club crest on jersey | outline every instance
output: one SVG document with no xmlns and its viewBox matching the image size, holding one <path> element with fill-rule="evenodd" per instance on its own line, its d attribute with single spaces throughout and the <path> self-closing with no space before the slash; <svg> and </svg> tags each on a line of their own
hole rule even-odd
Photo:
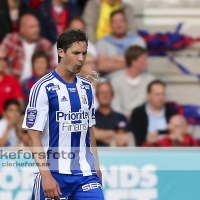
<svg viewBox="0 0 200 200">
<path fill-rule="evenodd" d="M 90 90 L 90 85 L 81 85 L 81 89 Z"/>
<path fill-rule="evenodd" d="M 30 108 L 28 109 L 27 109 L 26 124 L 26 126 L 30 128 L 34 126 L 37 114 L 37 110 L 34 108 Z"/>
<path fill-rule="evenodd" d="M 48 91 L 53 91 L 60 90 L 60 89 L 59 85 L 53 85 L 55 86 L 50 86 L 46 87 Z"/>
<path fill-rule="evenodd" d="M 85 95 L 83 95 L 81 96 L 82 102 L 83 104 L 87 104 L 87 100 Z"/>
</svg>

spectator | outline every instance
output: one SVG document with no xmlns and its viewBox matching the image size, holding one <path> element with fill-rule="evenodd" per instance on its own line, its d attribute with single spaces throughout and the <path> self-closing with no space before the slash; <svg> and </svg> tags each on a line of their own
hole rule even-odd
<svg viewBox="0 0 200 200">
<path fill-rule="evenodd" d="M 36 9 L 37 9 L 39 5 L 44 1 L 42 0 L 30 0 L 29 4 L 30 2 L 30 7 L 35 10 Z"/>
<path fill-rule="evenodd" d="M 78 5 L 80 7 L 81 11 L 81 13 L 83 13 L 85 6 L 88 0 L 71 0 L 73 3 L 73 1 L 77 3 L 75 4 Z"/>
<path fill-rule="evenodd" d="M 22 124 L 23 122 L 24 116 L 21 116 L 17 123 L 17 129 L 16 134 L 19 141 L 18 142 L 15 146 L 20 147 L 29 147 L 29 142 L 28 131 L 22 128 Z"/>
<path fill-rule="evenodd" d="M 146 49 L 143 48 L 138 46 L 132 46 L 126 51 L 125 58 L 127 66 L 127 67 L 128 68 L 114 73 L 111 77 L 111 83 L 113 87 L 115 96 L 114 97 L 112 104 L 113 109 L 114 109 L 119 112 L 122 113 L 129 118 L 132 110 L 146 101 L 146 89 L 148 85 L 154 78 L 151 74 L 145 73 L 147 66 L 147 53 Z"/>
<path fill-rule="evenodd" d="M 9 99 L 13 98 L 18 100 L 21 106 L 21 110 L 22 109 L 24 108 L 23 101 L 23 96 L 22 89 L 19 82 L 16 77 L 6 74 L 7 66 L 7 62 L 8 58 L 4 52 L 0 50 L 0 117 L 2 114 L 3 110 L 3 106 L 5 102 Z"/>
<path fill-rule="evenodd" d="M 99 104 L 99 106 L 96 112 L 96 124 L 94 127 L 94 131 L 97 142 L 97 146 L 109 146 L 114 136 L 115 132 L 114 130 L 118 123 L 122 121 L 126 121 L 126 118 L 121 114 L 114 112 L 111 107 L 111 103 L 113 96 L 113 91 L 111 86 L 108 82 L 104 82 L 99 84 L 98 83 L 96 93 Z"/>
<path fill-rule="evenodd" d="M 170 147 L 181 147 L 179 146 L 185 147 L 198 146 L 198 142 L 188 133 L 188 125 L 186 120 L 183 116 L 179 115 L 176 115 L 170 118 L 168 129 L 169 127 L 169 132 L 163 139 L 158 141 L 156 140 L 149 142 L 148 141 L 143 144 L 143 146 L 151 146 Z"/>
<path fill-rule="evenodd" d="M 128 25 L 128 30 L 134 33 L 135 29 L 133 21 L 134 19 L 133 10 L 130 5 L 127 4 L 120 0 L 89 0 L 86 6 L 84 11 L 83 18 L 86 24 L 86 32 L 92 42 L 96 42 L 95 41 L 100 39 L 104 36 L 110 33 L 111 33 L 110 18 L 110 14 L 114 11 L 121 9 L 123 9 L 127 19 Z"/>
<path fill-rule="evenodd" d="M 32 10 L 25 4 L 22 1 L 18 0 L 1 0 L 0 3 L 0 42 L 1 42 L 7 33 L 17 32 L 19 28 L 19 20 L 22 16 L 23 15 L 28 13 L 32 13 Z"/>
<path fill-rule="evenodd" d="M 39 20 L 41 25 L 41 35 L 50 41 L 54 44 L 55 44 L 59 35 L 67 29 L 69 21 L 74 17 L 76 17 L 81 15 L 80 9 L 76 7 L 77 6 L 72 3 L 68 1 L 70 0 L 44 0 L 41 5 L 40 5 L 36 11 Z"/>
<path fill-rule="evenodd" d="M 69 29 L 73 29 L 85 31 L 85 24 L 83 20 L 81 19 L 83 18 L 77 17 L 76 17 L 72 19 L 69 24 L 69 28 L 68 26 Z M 88 46 L 87 53 L 92 55 L 96 60 L 97 57 L 97 51 L 95 46 L 89 41 L 88 42 Z M 57 44 L 55 44 L 54 47 L 54 57 L 56 60 L 55 64 L 57 65 L 58 62 L 57 53 L 58 55 L 57 50 Z"/>
<path fill-rule="evenodd" d="M 28 14 L 25 14 L 21 19 L 20 23 L 20 27 L 19 34 L 17 33 L 7 34 L 7 35 L 2 42 L 0 46 L 0 50 L 1 49 L 6 52 L 7 55 L 9 55 L 9 61 L 11 68 L 11 72 L 15 75 L 20 77 L 21 82 L 31 77 L 32 73 L 32 68 L 31 59 L 33 54 L 36 49 L 42 49 L 48 51 L 51 55 L 52 51 L 52 46 L 50 42 L 43 38 L 40 38 L 40 29 L 38 20 L 32 15 Z M 52 56 L 50 60 L 54 61 Z"/>
<path fill-rule="evenodd" d="M 115 132 L 114 140 L 112 146 L 119 147 L 131 147 L 135 146 L 134 141 L 133 134 L 130 132 L 128 132 L 127 127 L 127 123 L 124 121 L 122 121 L 118 123 L 115 129 L 116 134 Z"/>
<path fill-rule="evenodd" d="M 0 146 L 12 146 L 18 143 L 18 139 L 16 135 L 17 122 L 20 116 L 20 105 L 18 101 L 14 99 L 10 99 L 5 102 L 4 107 L 3 117 L 0 121 Z"/>
<path fill-rule="evenodd" d="M 96 72 L 97 68 L 95 59 L 91 54 L 87 54 L 87 55 L 84 65 L 81 70 L 79 74 L 81 76 L 85 78 L 89 79 L 92 84 L 94 93 L 96 93 L 96 91 L 97 83 L 98 83 L 100 78 L 96 76 L 99 76 L 94 74 L 99 74 Z M 95 95 L 94 97 L 95 109 L 97 109 L 98 105 L 99 105 L 97 99 Z"/>
<path fill-rule="evenodd" d="M 45 51 L 41 50 L 36 50 L 32 57 L 32 59 L 33 75 L 28 79 L 22 82 L 23 92 L 24 90 L 25 101 L 26 105 L 27 105 L 29 98 L 30 91 L 33 85 L 42 77 L 46 74 L 47 74 L 50 68 L 50 60 L 48 55 Z"/>
<path fill-rule="evenodd" d="M 94 57 L 90 54 L 87 54 L 87 56 L 84 64 L 79 74 L 81 76 L 85 78 L 88 78 L 92 84 L 94 88 L 96 88 L 98 80 L 94 80 L 97 78 L 95 76 L 93 79 L 93 73 L 97 70 L 96 61 Z"/>
<path fill-rule="evenodd" d="M 85 31 L 85 23 L 82 18 L 76 17 L 77 18 L 73 18 L 70 22 L 69 25 L 69 29 L 77 29 L 77 30 L 79 29 L 83 31 Z M 96 58 L 97 58 L 97 51 L 95 46 L 89 41 L 88 42 L 88 47 L 87 52 Z"/>
<path fill-rule="evenodd" d="M 163 132 L 167 129 L 167 125 L 171 117 L 176 114 L 176 112 L 170 108 L 166 103 L 165 105 L 165 84 L 162 82 L 158 80 L 154 80 L 148 85 L 147 92 L 147 99 L 148 99 L 147 103 L 143 104 L 143 105 L 138 107 L 133 110 L 130 121 L 130 129 L 132 133 L 133 131 L 136 141 L 136 145 L 141 147 L 144 141 L 151 142 L 159 139 L 159 132 Z"/>
<path fill-rule="evenodd" d="M 127 20 L 125 15 L 123 11 L 122 10 L 118 10 L 114 12 L 111 15 L 110 21 L 112 30 L 110 35 L 104 37 L 100 40 L 97 43 L 97 48 L 99 56 L 99 71 L 102 72 L 110 72 L 118 70 L 126 67 L 124 57 L 125 52 L 128 48 L 129 46 L 134 45 L 140 46 L 144 48 L 146 47 L 146 45 L 144 41 L 138 34 L 132 33 L 127 33 Z"/>
</svg>

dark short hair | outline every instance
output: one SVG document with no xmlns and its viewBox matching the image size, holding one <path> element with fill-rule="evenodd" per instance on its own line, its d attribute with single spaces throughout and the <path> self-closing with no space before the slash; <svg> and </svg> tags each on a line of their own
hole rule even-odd
<svg viewBox="0 0 200 200">
<path fill-rule="evenodd" d="M 122 14 L 126 19 L 126 17 L 125 13 L 123 9 L 119 9 L 117 10 L 116 10 L 112 12 L 111 12 L 110 16 L 110 20 L 113 20 L 111 19 L 115 16 L 113 15 Z"/>
<path fill-rule="evenodd" d="M 156 79 L 158 80 L 155 80 L 149 83 L 149 85 L 147 87 L 147 93 L 150 93 L 153 85 L 158 84 L 164 86 L 162 87 L 166 87 L 166 85 L 163 81 Z"/>
<path fill-rule="evenodd" d="M 139 46 L 131 46 L 126 50 L 125 55 L 125 59 L 127 66 L 130 66 L 131 65 L 131 61 L 133 60 L 137 60 L 141 55 L 146 54 L 147 54 L 147 49 L 144 48 Z"/>
<path fill-rule="evenodd" d="M 98 90 L 101 85 L 105 84 L 109 86 L 111 90 L 112 95 L 114 96 L 114 93 L 113 88 L 110 82 L 106 81 L 105 81 L 98 83 L 96 89 L 96 97 L 98 94 Z"/>
<path fill-rule="evenodd" d="M 3 109 L 4 107 L 4 111 L 5 111 L 10 107 L 8 106 L 14 105 L 18 107 L 20 110 L 20 104 L 18 100 L 14 99 L 9 99 L 5 101 L 4 105 Z"/>
<path fill-rule="evenodd" d="M 63 49 L 66 54 L 67 49 L 73 44 L 73 43 L 82 41 L 87 43 L 86 44 L 88 45 L 88 38 L 85 32 L 84 32 L 80 30 L 68 29 L 70 30 L 67 30 L 60 35 L 57 41 L 57 49 L 61 48 L 62 49 Z M 58 63 L 60 63 L 61 58 L 58 54 Z"/>
<path fill-rule="evenodd" d="M 43 50 L 39 49 L 37 49 L 34 53 L 32 57 L 32 61 L 31 59 L 32 63 L 32 65 L 33 65 L 36 59 L 40 58 L 44 58 L 46 60 L 48 69 L 50 69 L 50 58 L 47 52 Z"/>
<path fill-rule="evenodd" d="M 84 20 L 82 19 L 84 18 L 79 17 L 75 17 L 71 19 L 70 20 L 68 26 L 69 27 L 70 27 L 73 21 L 79 21 L 84 24 L 84 27 L 86 25 Z"/>
</svg>

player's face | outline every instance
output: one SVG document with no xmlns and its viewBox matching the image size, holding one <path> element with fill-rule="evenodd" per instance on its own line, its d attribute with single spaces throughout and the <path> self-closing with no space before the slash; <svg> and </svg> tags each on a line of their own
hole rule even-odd
<svg viewBox="0 0 200 200">
<path fill-rule="evenodd" d="M 86 58 L 87 50 L 87 46 L 86 42 L 81 41 L 79 42 L 74 43 L 67 49 L 66 53 L 63 54 L 62 62 L 68 71 L 74 74 L 75 74 L 79 73 L 81 69 L 84 64 Z"/>
</svg>

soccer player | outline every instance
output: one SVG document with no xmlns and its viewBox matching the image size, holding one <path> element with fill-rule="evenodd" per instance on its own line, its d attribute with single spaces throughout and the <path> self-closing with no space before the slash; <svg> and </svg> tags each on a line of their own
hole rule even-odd
<svg viewBox="0 0 200 200">
<path fill-rule="evenodd" d="M 52 199 L 73 200 L 104 200 L 101 184 L 101 175 L 96 148 L 96 144 L 92 127 L 95 123 L 95 113 L 93 95 L 91 83 L 87 80 L 77 75 L 80 71 L 86 58 L 88 41 L 86 34 L 80 30 L 75 30 L 71 29 L 60 35 L 57 42 L 58 57 L 59 63 L 55 70 L 49 73 L 38 81 L 32 88 L 29 99 L 29 103 L 27 107 L 23 124 L 23 128 L 28 129 L 30 147 L 39 171 L 35 173 L 35 179 L 32 197 L 32 200 L 48 200 Z"/>
</svg>

